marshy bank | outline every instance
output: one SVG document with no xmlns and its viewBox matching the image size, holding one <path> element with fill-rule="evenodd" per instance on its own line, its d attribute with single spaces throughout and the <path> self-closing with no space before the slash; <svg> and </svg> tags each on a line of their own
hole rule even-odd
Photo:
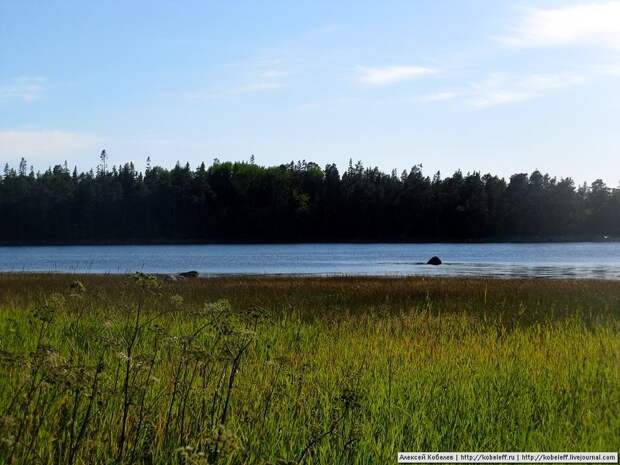
<svg viewBox="0 0 620 465">
<path fill-rule="evenodd" d="M 511 280 L 395 278 L 223 278 L 164 282 L 147 275 L 125 276 L 0 274 L 0 461 L 8 463 L 142 463 L 147 464 L 180 463 L 390 463 L 402 450 L 617 450 L 620 425 L 620 283 L 605 281 Z"/>
</svg>

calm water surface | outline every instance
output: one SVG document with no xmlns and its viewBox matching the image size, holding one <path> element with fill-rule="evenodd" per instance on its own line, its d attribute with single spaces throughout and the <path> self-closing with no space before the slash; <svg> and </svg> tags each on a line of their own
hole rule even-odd
<svg viewBox="0 0 620 465">
<path fill-rule="evenodd" d="M 206 275 L 239 274 L 384 275 L 477 276 L 494 277 L 531 277 L 620 279 L 620 243 L 537 243 L 533 244 L 298 244 L 266 245 L 150 245 L 128 246 L 44 246 L 0 247 L 0 271 L 25 272 L 124 273 L 139 271 L 154 273 L 173 273 L 190 270 L 196 270 Z M 423 264 L 433 255 L 437 255 L 445 262 L 440 267 Z"/>
</svg>

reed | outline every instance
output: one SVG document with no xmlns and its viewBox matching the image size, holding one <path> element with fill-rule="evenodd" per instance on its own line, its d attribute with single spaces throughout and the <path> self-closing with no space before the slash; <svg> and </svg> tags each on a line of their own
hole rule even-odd
<svg viewBox="0 0 620 465">
<path fill-rule="evenodd" d="M 393 463 L 397 451 L 434 450 L 617 450 L 620 427 L 620 283 L 601 281 L 510 280 L 395 278 L 218 278 L 165 282 L 153 276 L 93 276 L 0 274 L 0 460 L 3 464 L 208 464 Z"/>
</svg>

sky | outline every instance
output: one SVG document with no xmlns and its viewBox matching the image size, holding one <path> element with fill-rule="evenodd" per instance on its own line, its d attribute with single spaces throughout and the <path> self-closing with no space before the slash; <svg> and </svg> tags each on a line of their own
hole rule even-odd
<svg viewBox="0 0 620 465">
<path fill-rule="evenodd" d="M 249 160 L 252 154 L 259 165 L 274 165 L 302 159 L 323 165 L 333 162 L 345 170 L 350 159 L 386 171 L 407 169 L 421 163 L 426 174 L 481 171 L 503 176 L 536 170 L 582 182 L 601 178 L 611 186 L 619 186 L 620 175 L 620 1 L 438 1 L 434 0 L 380 1 L 162 1 L 59 1 L 0 0 L 0 163 L 17 166 L 22 155 L 37 171 L 65 161 L 83 171 L 96 166 L 101 149 L 107 150 L 110 165 L 132 161 L 141 169 L 149 155 L 153 164 L 171 167 L 176 163 Z"/>
</svg>

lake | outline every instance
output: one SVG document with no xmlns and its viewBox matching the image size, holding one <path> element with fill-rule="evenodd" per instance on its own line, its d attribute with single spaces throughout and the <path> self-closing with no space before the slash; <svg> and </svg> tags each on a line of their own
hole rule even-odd
<svg viewBox="0 0 620 465">
<path fill-rule="evenodd" d="M 462 244 L 312 244 L 218 245 L 29 246 L 0 247 L 0 272 L 126 273 L 138 271 L 153 273 L 174 273 L 182 271 L 196 270 L 205 275 L 281 274 L 290 275 L 365 275 L 392 276 L 415 275 L 439 276 L 530 277 L 620 279 L 620 242 L 581 242 L 577 243 Z M 445 263 L 439 266 L 425 265 L 426 261 L 433 255 L 439 256 Z"/>
</svg>

